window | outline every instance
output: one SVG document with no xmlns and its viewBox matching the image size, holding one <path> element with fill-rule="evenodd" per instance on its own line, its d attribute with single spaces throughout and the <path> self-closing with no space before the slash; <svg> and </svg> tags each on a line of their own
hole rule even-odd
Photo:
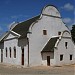
<svg viewBox="0 0 75 75">
<path fill-rule="evenodd" d="M 11 47 L 9 48 L 10 54 L 10 59 L 11 57 Z"/>
<path fill-rule="evenodd" d="M 14 58 L 16 58 L 16 47 L 14 47 Z"/>
<path fill-rule="evenodd" d="M 6 48 L 6 58 L 7 56 L 7 46 Z"/>
<path fill-rule="evenodd" d="M 47 30 L 43 30 L 43 35 L 47 35 Z"/>
<path fill-rule="evenodd" d="M 72 60 L 72 55 L 70 55 L 70 60 Z"/>
<path fill-rule="evenodd" d="M 58 32 L 58 35 L 61 35 L 61 32 Z"/>
<path fill-rule="evenodd" d="M 60 55 L 60 61 L 64 60 L 63 59 L 63 55 Z"/>
<path fill-rule="evenodd" d="M 67 46 L 68 42 L 65 42 L 65 46 L 67 50 Z"/>
</svg>

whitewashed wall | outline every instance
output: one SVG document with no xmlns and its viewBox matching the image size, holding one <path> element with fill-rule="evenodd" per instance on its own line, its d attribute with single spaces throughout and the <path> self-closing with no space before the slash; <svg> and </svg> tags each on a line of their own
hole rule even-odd
<svg viewBox="0 0 75 75">
<path fill-rule="evenodd" d="M 18 39 L 12 39 L 14 40 L 9 40 L 4 42 L 4 46 L 3 55 L 3 59 L 4 63 L 19 64 L 21 64 L 21 60 L 20 62 L 21 58 L 21 48 L 17 46 L 18 42 Z M 14 49 L 13 49 L 15 45 L 16 49 L 16 58 L 14 58 Z M 11 59 L 10 56 L 10 50 L 9 49 L 11 46 Z M 7 58 L 6 55 L 6 49 L 5 51 L 6 48 L 7 46 L 7 50 L 8 54 L 7 52 Z"/>
<path fill-rule="evenodd" d="M 21 47 L 21 51 L 20 54 L 22 54 L 22 50 L 24 47 L 24 65 L 25 67 L 28 66 L 28 45 L 27 38 L 20 38 L 22 39 L 18 39 L 18 47 Z M 22 60 L 22 55 L 21 58 Z M 20 59 L 20 61 L 21 61 L 21 60 Z"/>
<path fill-rule="evenodd" d="M 57 47 L 58 48 L 54 50 L 54 53 L 55 65 L 64 65 L 67 64 L 65 65 L 69 64 L 73 64 L 74 62 L 74 45 L 71 39 L 72 38 L 67 38 L 65 37 L 69 34 L 66 34 L 64 38 L 62 38 Z M 60 61 L 60 55 L 62 55 L 63 53 L 63 59 L 64 60 Z M 68 43 L 67 49 L 66 50 L 65 43 L 65 42 L 69 42 Z M 70 60 L 70 55 L 73 55 L 73 60 Z"/>
<path fill-rule="evenodd" d="M 24 66 L 27 67 L 28 65 L 28 46 L 27 44 L 24 48 Z"/>
<path fill-rule="evenodd" d="M 24 47 L 24 63 L 25 65 L 23 66 L 27 66 L 28 64 L 28 55 L 27 57 L 28 51 L 27 53 L 28 49 L 27 40 L 26 38 L 20 38 L 22 39 L 15 38 L 16 36 L 10 33 L 5 39 L 4 44 L 3 57 L 3 62 L 6 63 L 14 64 L 18 65 L 22 65 L 22 50 Z M 14 47 L 16 47 L 16 58 L 14 58 Z M 10 50 L 9 49 L 11 46 L 11 59 L 10 56 Z M 7 58 L 6 55 L 6 49 L 5 51 L 6 48 L 7 46 Z"/>
<path fill-rule="evenodd" d="M 47 66 L 47 56 L 50 56 L 50 64 L 51 66 L 54 65 L 54 52 L 43 52 L 42 55 L 42 65 Z"/>
<path fill-rule="evenodd" d="M 48 41 L 49 39 L 50 41 L 50 38 L 54 36 L 58 36 L 58 32 L 60 31 L 63 32 L 65 30 L 69 31 L 67 27 L 66 27 L 62 21 L 62 18 L 58 18 L 50 16 L 52 14 L 48 15 L 50 14 L 46 15 L 42 15 L 41 13 L 41 17 L 37 22 L 32 24 L 29 30 L 31 30 L 29 31 L 33 33 L 28 35 L 29 39 L 29 43 L 30 55 L 30 65 L 32 66 L 37 65 L 41 65 L 42 61 L 41 52 L 43 48 L 46 44 Z M 43 35 L 43 30 L 47 30 L 47 35 Z"/>
</svg>

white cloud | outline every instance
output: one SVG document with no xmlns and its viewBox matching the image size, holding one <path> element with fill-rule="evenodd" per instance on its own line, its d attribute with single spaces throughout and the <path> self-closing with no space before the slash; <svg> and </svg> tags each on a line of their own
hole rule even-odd
<svg viewBox="0 0 75 75">
<path fill-rule="evenodd" d="M 13 24 L 14 26 L 15 22 L 12 22 L 12 23 L 8 25 L 8 28 L 9 30 L 12 26 Z"/>
<path fill-rule="evenodd" d="M 17 19 L 19 17 L 17 16 L 11 16 L 12 19 Z"/>
<path fill-rule="evenodd" d="M 68 25 L 68 27 L 71 31 L 72 29 L 72 25 L 75 25 L 75 22 L 73 20 L 72 23 Z"/>
<path fill-rule="evenodd" d="M 26 15 L 23 15 L 19 14 L 21 15 L 14 15 L 10 17 L 13 19 L 24 18 L 25 17 L 26 18 L 30 16 Z"/>
<path fill-rule="evenodd" d="M 75 25 L 75 22 L 68 26 L 69 29 L 72 30 L 72 26 Z"/>
<path fill-rule="evenodd" d="M 68 3 L 66 4 L 62 7 L 60 7 L 69 11 L 74 10 L 74 6 L 72 4 Z"/>
<path fill-rule="evenodd" d="M 13 19 L 17 19 L 21 17 L 23 17 L 23 15 L 14 15 L 10 17 Z"/>
<path fill-rule="evenodd" d="M 69 25 L 68 27 L 71 31 L 72 29 L 72 25 Z"/>
<path fill-rule="evenodd" d="M 69 18 L 65 18 L 63 19 L 64 23 L 71 23 L 73 21 Z"/>
<path fill-rule="evenodd" d="M 17 24 L 19 23 L 17 22 L 13 21 L 15 22 L 10 23 L 7 27 L 9 29 L 10 29 L 16 25 Z"/>
</svg>

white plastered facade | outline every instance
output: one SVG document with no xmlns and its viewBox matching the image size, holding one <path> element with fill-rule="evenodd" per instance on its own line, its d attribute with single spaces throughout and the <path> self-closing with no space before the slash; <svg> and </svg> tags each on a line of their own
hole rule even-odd
<svg viewBox="0 0 75 75">
<path fill-rule="evenodd" d="M 10 33 L 5 39 L 4 42 L 3 57 L 3 62 L 6 63 L 14 64 L 19 65 L 23 65 L 21 64 L 22 56 L 22 48 L 24 48 L 24 65 L 22 66 L 38 66 L 42 65 L 47 66 L 47 56 L 48 56 L 52 57 L 50 59 L 50 64 L 51 66 L 58 65 L 73 64 L 74 62 L 75 55 L 74 52 L 75 54 L 74 49 L 75 51 L 74 47 L 74 43 L 73 43 L 71 38 L 71 34 L 69 30 L 65 25 L 63 22 L 59 12 L 56 8 L 57 7 L 51 6 L 46 6 L 42 11 L 40 18 L 34 22 L 33 22 L 29 28 L 29 32 L 31 32 L 31 34 L 28 33 L 27 35 L 27 38 L 19 39 L 19 37 L 20 35 L 16 33 L 17 34 L 13 33 L 18 36 L 16 36 L 16 37 Z M 47 52 L 43 53 L 43 56 L 41 52 L 42 50 L 51 38 L 53 38 L 54 37 L 60 37 L 59 38 L 55 45 L 54 52 Z M 5 48 L 7 47 L 9 49 L 10 46 L 12 50 L 11 58 L 9 57 L 6 58 Z M 16 52 L 16 58 L 14 58 L 13 53 L 13 47 L 15 46 L 17 51 Z M 29 43 L 29 58 L 28 55 L 28 46 L 27 39 L 28 37 Z M 46 30 L 47 31 L 47 35 L 43 35 L 43 30 Z M 63 54 L 63 61 L 60 61 L 60 55 Z M 68 47 L 66 50 L 65 46 L 65 42 L 68 42 Z M 73 55 L 73 60 L 70 61 L 70 55 Z M 61 32 L 61 35 L 59 36 L 58 33 L 59 32 Z M 9 51 L 8 49 L 8 56 L 10 56 Z"/>
</svg>

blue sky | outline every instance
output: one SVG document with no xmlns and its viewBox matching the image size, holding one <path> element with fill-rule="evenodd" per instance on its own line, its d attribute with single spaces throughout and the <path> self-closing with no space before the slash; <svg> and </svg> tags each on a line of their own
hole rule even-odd
<svg viewBox="0 0 75 75">
<path fill-rule="evenodd" d="M 75 6 L 74 2 L 75 4 L 74 0 L 0 0 L 0 34 L 5 33 L 3 32 L 8 31 L 10 24 L 15 21 L 19 21 L 18 22 L 26 20 L 39 14 L 40 14 L 43 7 L 49 4 L 56 6 L 59 10 L 61 14 L 63 20 L 67 25 L 70 29 L 72 24 L 73 26 L 74 22 L 74 17 L 75 13 L 74 8 L 75 8 L 74 4 Z"/>
</svg>

